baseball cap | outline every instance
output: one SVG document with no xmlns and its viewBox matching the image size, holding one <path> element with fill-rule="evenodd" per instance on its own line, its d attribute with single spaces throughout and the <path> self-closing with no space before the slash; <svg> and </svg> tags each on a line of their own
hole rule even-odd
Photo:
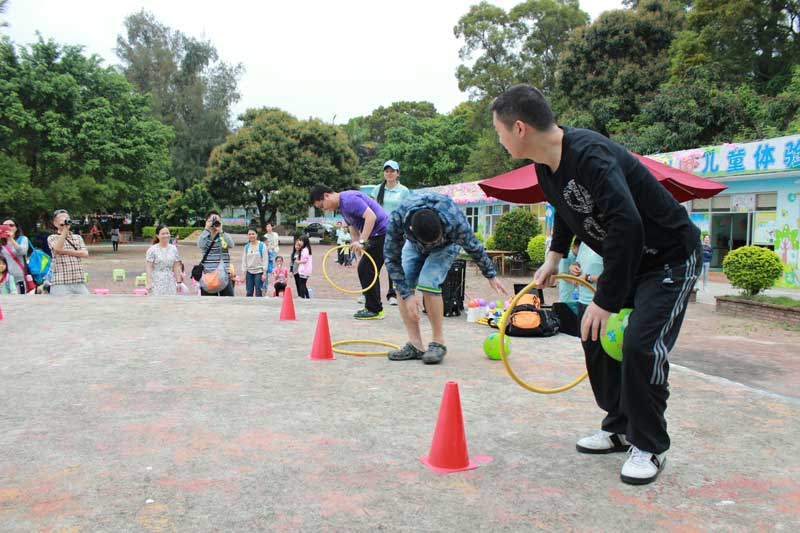
<svg viewBox="0 0 800 533">
<path fill-rule="evenodd" d="M 396 161 L 392 160 L 388 160 L 383 164 L 383 168 L 389 167 L 396 171 L 399 171 L 399 165 Z"/>
</svg>

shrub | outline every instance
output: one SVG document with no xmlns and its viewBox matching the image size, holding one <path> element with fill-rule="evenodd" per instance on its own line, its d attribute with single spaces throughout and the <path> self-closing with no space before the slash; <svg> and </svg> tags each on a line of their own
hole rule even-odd
<svg viewBox="0 0 800 533">
<path fill-rule="evenodd" d="M 520 208 L 508 212 L 502 215 L 497 223 L 496 229 L 494 235 L 494 241 L 498 249 L 517 252 L 526 250 L 530 239 L 539 233 L 539 224 L 538 220 L 531 211 L 525 208 Z"/>
<path fill-rule="evenodd" d="M 544 263 L 545 259 L 545 235 L 540 234 L 530 238 L 527 248 L 528 255 L 533 264 L 540 265 Z"/>
<path fill-rule="evenodd" d="M 496 249 L 495 248 L 495 240 L 493 235 L 487 238 L 484 245 L 485 249 L 490 250 Z"/>
<path fill-rule="evenodd" d="M 755 246 L 745 246 L 729 252 L 723 262 L 723 271 L 733 286 L 742 290 L 748 295 L 752 296 L 773 286 L 776 280 L 783 275 L 783 265 L 777 254 L 766 248 Z"/>
<path fill-rule="evenodd" d="M 479 232 L 475 232 L 475 237 L 479 240 L 477 241 L 481 242 L 483 245 L 484 241 L 485 243 L 483 234 Z"/>
</svg>

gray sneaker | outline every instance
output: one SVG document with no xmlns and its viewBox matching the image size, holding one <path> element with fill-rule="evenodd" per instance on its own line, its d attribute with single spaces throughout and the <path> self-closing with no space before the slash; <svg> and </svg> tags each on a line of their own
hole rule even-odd
<svg viewBox="0 0 800 533">
<path fill-rule="evenodd" d="M 447 348 L 443 345 L 439 343 L 435 342 L 431 342 L 422 358 L 425 364 L 437 364 L 441 362 L 445 356 L 447 352 Z"/>
<path fill-rule="evenodd" d="M 418 349 L 409 342 L 408 341 L 401 349 L 389 351 L 387 355 L 389 360 L 394 361 L 401 361 L 422 359 L 424 352 Z"/>
</svg>

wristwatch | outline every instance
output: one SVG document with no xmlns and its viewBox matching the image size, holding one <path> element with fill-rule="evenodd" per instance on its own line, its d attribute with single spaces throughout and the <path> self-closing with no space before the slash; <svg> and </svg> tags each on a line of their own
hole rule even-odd
<svg viewBox="0 0 800 533">
<path fill-rule="evenodd" d="M 591 284 L 592 282 L 593 284 L 592 279 L 590 274 L 587 274 L 585 277 L 586 281 Z"/>
<path fill-rule="evenodd" d="M 359 242 L 362 246 L 363 245 L 365 244 L 365 240 L 363 239 L 359 239 L 358 243 Z"/>
</svg>

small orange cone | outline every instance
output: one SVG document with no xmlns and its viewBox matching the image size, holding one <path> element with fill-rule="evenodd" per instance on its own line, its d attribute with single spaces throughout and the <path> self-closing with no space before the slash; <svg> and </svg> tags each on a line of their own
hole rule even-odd
<svg viewBox="0 0 800 533">
<path fill-rule="evenodd" d="M 317 360 L 335 360 L 333 353 L 329 329 L 327 316 L 327 312 L 320 312 L 315 335 L 313 342 L 311 353 L 308 359 Z"/>
<path fill-rule="evenodd" d="M 423 463 L 436 473 L 448 473 L 478 468 L 480 464 L 469 459 L 468 451 L 463 422 L 458 383 L 451 381 L 446 383 L 433 439 L 429 454 L 420 458 Z M 491 461 L 490 457 L 475 457 L 483 462 Z"/>
<path fill-rule="evenodd" d="M 287 286 L 284 291 L 281 311 L 279 320 L 296 320 L 295 310 L 293 303 L 291 288 Z"/>
</svg>

